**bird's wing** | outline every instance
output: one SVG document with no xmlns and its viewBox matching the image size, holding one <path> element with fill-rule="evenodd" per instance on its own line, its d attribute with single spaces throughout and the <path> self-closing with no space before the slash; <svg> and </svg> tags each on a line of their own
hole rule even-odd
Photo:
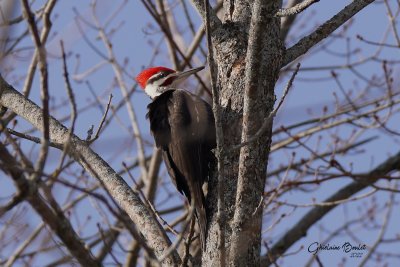
<svg viewBox="0 0 400 267">
<path fill-rule="evenodd" d="M 169 118 L 169 123 L 171 131 L 171 140 L 168 146 L 168 159 L 173 170 L 169 172 L 171 176 L 175 175 L 178 189 L 182 189 L 190 202 L 194 200 L 195 209 L 200 231 L 200 238 L 204 249 L 205 243 L 207 222 L 205 209 L 204 205 L 205 201 L 202 186 L 208 174 L 210 150 L 208 136 L 211 134 L 207 131 L 211 131 L 215 134 L 215 130 L 210 129 L 208 108 L 206 103 L 200 98 L 182 90 L 175 90 L 168 104 Z M 212 128 L 214 126 L 212 121 Z"/>
<path fill-rule="evenodd" d="M 211 149 L 215 147 L 215 132 L 213 116 L 210 106 L 200 98 L 182 90 L 173 90 L 164 93 L 158 97 L 148 106 L 149 110 L 148 116 L 150 120 L 152 134 L 154 135 L 157 147 L 161 148 L 163 152 L 163 156 L 168 172 L 177 188 L 181 193 L 185 194 L 190 203 L 193 198 L 200 231 L 200 236 L 203 248 L 205 244 L 206 230 L 207 225 L 202 186 L 209 173 L 210 166 L 210 161 L 214 158 Z"/>
<path fill-rule="evenodd" d="M 175 164 L 172 158 L 168 148 L 164 150 L 162 150 L 162 156 L 168 172 L 175 186 L 181 194 L 183 194 L 190 198 L 190 194 L 189 196 L 186 195 L 189 190 L 189 188 L 185 178 L 183 176 L 179 171 L 178 167 Z"/>
<path fill-rule="evenodd" d="M 214 128 L 214 124 L 209 124 L 209 115 L 206 109 L 205 102 L 200 98 L 181 90 L 175 90 L 168 104 L 168 117 L 170 128 L 170 141 L 168 145 L 169 154 L 174 166 L 177 168 L 177 172 L 184 177 L 189 178 L 201 184 L 203 183 L 207 174 L 205 166 L 208 167 L 209 155 L 211 149 L 208 138 L 210 131 L 216 133 L 210 127 Z"/>
<path fill-rule="evenodd" d="M 169 118 L 170 115 L 169 110 L 173 102 L 170 101 L 172 96 L 173 90 L 169 90 L 156 98 L 148 106 L 148 112 L 146 116 L 150 121 L 150 126 L 151 132 L 155 140 L 156 146 L 162 150 L 162 155 L 168 172 L 174 184 L 180 193 L 184 194 L 188 197 L 189 188 L 183 175 L 175 164 L 173 160 L 169 151 L 169 147 L 171 142 L 171 130 Z"/>
<path fill-rule="evenodd" d="M 164 152 L 164 160 L 168 169 L 168 171 L 171 177 L 175 181 L 177 189 L 185 194 L 190 204 L 194 201 L 195 214 L 198 220 L 201 243 L 204 250 L 205 244 L 207 221 L 205 208 L 204 204 L 205 200 L 202 188 L 204 177 L 203 171 L 204 169 L 204 161 L 202 147 L 200 144 L 196 144 L 191 141 L 187 143 L 183 140 L 179 142 L 171 142 L 167 151 Z M 174 131 L 172 131 L 172 139 L 174 139 Z"/>
</svg>

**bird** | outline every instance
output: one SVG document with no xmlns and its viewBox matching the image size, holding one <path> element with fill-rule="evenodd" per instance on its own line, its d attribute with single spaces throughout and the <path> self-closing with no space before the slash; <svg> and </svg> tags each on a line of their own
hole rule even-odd
<svg viewBox="0 0 400 267">
<path fill-rule="evenodd" d="M 216 147 L 215 121 L 211 106 L 200 97 L 184 89 L 177 88 L 179 84 L 191 75 L 203 70 L 204 66 L 180 72 L 166 67 L 159 66 L 145 69 L 135 79 L 152 101 L 147 107 L 148 111 L 146 116 L 149 120 L 151 133 L 154 137 L 156 146 L 162 151 L 162 156 L 169 174 L 178 191 L 186 197 L 189 203 L 194 205 L 194 212 L 197 219 L 202 250 L 205 250 L 206 242 L 207 220 L 205 205 L 205 198 L 202 185 L 207 182 L 215 166 L 215 157 L 212 150 Z"/>
</svg>

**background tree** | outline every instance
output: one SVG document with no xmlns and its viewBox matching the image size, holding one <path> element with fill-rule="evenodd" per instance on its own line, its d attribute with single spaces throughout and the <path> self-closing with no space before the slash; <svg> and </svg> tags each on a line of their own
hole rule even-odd
<svg viewBox="0 0 400 267">
<path fill-rule="evenodd" d="M 392 264 L 399 261 L 399 252 L 395 249 L 400 239 L 395 225 L 400 157 L 398 149 L 399 92 L 395 74 L 400 44 L 396 21 L 400 8 L 399 1 L 355 0 L 351 2 L 300 0 L 279 1 L 245 0 L 215 1 L 192 0 L 193 7 L 186 1 L 97 1 L 74 3 L 70 1 L 22 1 L 1 1 L 2 26 L 0 96 L 1 112 L 0 161 L 1 175 L 0 223 L 0 264 L 7 266 L 19 265 L 40 266 L 79 265 L 88 266 L 115 265 L 133 266 L 140 265 L 199 265 L 201 253 L 193 222 L 193 213 L 172 186 L 161 162 L 160 152 L 154 148 L 145 117 L 147 98 L 137 88 L 134 78 L 141 66 L 164 65 L 180 70 L 204 64 L 209 65 L 209 71 L 200 74 L 187 85 L 212 103 L 216 119 L 218 168 L 208 185 L 209 228 L 206 251 L 202 253 L 202 266 L 254 266 L 341 263 L 351 266 L 368 264 Z M 346 242 L 359 247 L 365 244 L 366 248 L 355 254 L 343 252 L 311 252 L 314 243 L 340 245 Z M 300 104 L 307 106 L 293 111 L 292 107 Z"/>
</svg>

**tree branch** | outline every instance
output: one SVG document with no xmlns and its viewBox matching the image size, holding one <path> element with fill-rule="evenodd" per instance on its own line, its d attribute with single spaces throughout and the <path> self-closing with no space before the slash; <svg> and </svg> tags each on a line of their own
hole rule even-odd
<svg viewBox="0 0 400 267">
<path fill-rule="evenodd" d="M 276 16 L 280 17 L 284 17 L 293 15 L 301 13 L 303 11 L 313 4 L 320 1 L 321 0 L 306 0 L 304 1 L 299 3 L 292 7 L 288 8 L 280 9 L 276 14 Z"/>
<path fill-rule="evenodd" d="M 2 143 L 0 143 L 0 160 L 6 166 L 4 171 L 9 174 L 20 191 L 22 195 L 26 195 L 26 198 L 29 203 L 42 219 L 62 241 L 68 250 L 77 260 L 82 266 L 102 266 L 94 258 L 90 251 L 85 246 L 73 228 L 69 221 L 64 215 L 63 213 L 59 213 L 55 210 L 53 210 L 47 205 L 45 201 L 37 191 L 36 183 L 32 182 L 26 178 L 22 170 L 18 168 L 18 164 L 13 157 Z"/>
<path fill-rule="evenodd" d="M 49 104 L 48 81 L 48 68 L 47 63 L 46 50 L 45 46 L 41 41 L 41 40 L 34 17 L 30 9 L 29 4 L 27 0 L 21 0 L 22 5 L 23 9 L 23 14 L 27 21 L 28 27 L 35 45 L 38 52 L 38 64 L 41 75 L 41 99 L 43 107 L 42 112 L 43 135 L 42 139 L 40 152 L 39 157 L 36 163 L 35 170 L 32 179 L 35 180 L 39 178 L 45 166 L 46 160 L 48 155 L 49 143 Z M 48 29 L 51 24 L 49 15 L 44 16 L 44 27 Z"/>
<path fill-rule="evenodd" d="M 376 182 L 380 177 L 385 175 L 394 170 L 400 170 L 400 151 L 397 154 L 389 158 L 367 174 L 368 178 L 364 175 L 359 179 L 344 187 L 325 200 L 324 203 L 336 203 L 333 205 L 323 205 L 315 207 L 301 218 L 298 223 L 285 233 L 285 235 L 273 246 L 269 252 L 269 256 L 264 256 L 262 260 L 262 266 L 268 266 L 272 263 L 271 260 L 275 261 L 278 258 L 297 241 L 306 235 L 309 228 L 310 228 L 325 215 L 339 204 L 341 200 L 346 199 Z"/>
<path fill-rule="evenodd" d="M 309 35 L 303 38 L 297 43 L 291 47 L 287 49 L 285 57 L 282 66 L 285 66 L 306 53 L 310 49 L 324 39 L 341 26 L 352 17 L 375 0 L 354 0 L 337 14 L 327 21 L 312 33 Z"/>
<path fill-rule="evenodd" d="M 281 23 L 281 40 L 284 42 L 294 22 L 297 17 L 297 14 L 293 14 L 295 15 L 284 17 L 282 18 Z M 303 0 L 290 0 L 287 5 L 288 5 L 288 8 L 291 8 L 299 4 Z"/>
<path fill-rule="evenodd" d="M 211 33 L 222 26 L 222 22 L 221 21 L 217 16 L 214 10 L 209 6 L 206 8 L 209 10 L 209 14 L 206 13 L 205 5 L 204 4 L 204 0 L 191 0 L 192 3 L 201 17 L 202 19 L 204 24 L 205 24 L 207 20 L 207 16 L 209 17 L 209 21 L 211 30 Z"/>
<path fill-rule="evenodd" d="M 70 140 L 71 144 L 67 152 L 72 157 L 76 159 L 84 168 L 101 182 L 105 188 L 134 222 L 158 257 L 162 257 L 169 247 L 171 243 L 162 227 L 156 219 L 154 214 L 145 206 L 137 194 L 135 194 L 122 178 L 97 154 L 91 150 L 87 143 L 76 136 L 72 135 Z M 0 91 L 3 92 L 0 99 L 0 103 L 28 121 L 36 128 L 43 131 L 42 116 L 42 110 L 35 104 L 31 101 L 27 99 L 12 87 L 0 76 Z M 69 133 L 66 127 L 49 115 L 49 129 L 50 139 L 57 143 L 65 144 L 68 140 Z M 168 265 L 175 265 L 180 262 L 178 254 L 175 250 L 162 263 Z"/>
</svg>

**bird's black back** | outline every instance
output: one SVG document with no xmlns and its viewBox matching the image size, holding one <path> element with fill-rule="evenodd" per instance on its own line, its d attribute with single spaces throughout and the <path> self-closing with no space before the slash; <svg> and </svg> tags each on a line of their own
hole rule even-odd
<svg viewBox="0 0 400 267">
<path fill-rule="evenodd" d="M 193 195 L 195 198 L 195 202 L 197 217 L 201 217 L 205 217 L 204 199 L 202 188 L 203 183 L 207 181 L 215 162 L 215 157 L 211 150 L 216 147 L 214 118 L 210 105 L 199 97 L 185 91 L 177 89 L 167 91 L 155 98 L 153 102 L 148 105 L 148 112 L 147 116 L 150 121 L 150 128 L 155 140 L 157 146 L 162 150 L 163 156 L 168 172 L 177 188 L 181 193 L 185 195 L 190 203 Z M 205 225 L 200 225 L 201 230 L 205 231 Z M 204 213 L 204 216 L 199 216 L 199 213 Z"/>
<path fill-rule="evenodd" d="M 185 194 L 190 203 L 191 194 L 187 182 L 187 177 L 199 182 L 202 184 L 207 180 L 210 170 L 214 163 L 215 159 L 211 150 L 216 147 L 214 119 L 210 105 L 199 97 L 187 92 L 183 90 L 168 90 L 153 100 L 148 106 L 148 112 L 147 116 L 150 121 L 150 128 L 155 140 L 157 147 L 161 148 L 163 152 L 163 157 L 168 169 L 168 171 L 176 186 L 181 193 Z M 199 113 L 199 119 L 195 116 Z M 209 129 L 205 132 L 202 130 Z"/>
</svg>

